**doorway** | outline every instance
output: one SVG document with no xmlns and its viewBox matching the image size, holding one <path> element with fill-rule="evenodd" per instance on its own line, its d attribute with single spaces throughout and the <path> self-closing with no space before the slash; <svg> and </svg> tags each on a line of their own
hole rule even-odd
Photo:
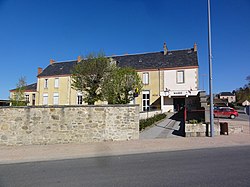
<svg viewBox="0 0 250 187">
<path fill-rule="evenodd" d="M 177 112 L 181 110 L 185 105 L 185 98 L 173 98 L 174 110 L 175 111 Z"/>
</svg>

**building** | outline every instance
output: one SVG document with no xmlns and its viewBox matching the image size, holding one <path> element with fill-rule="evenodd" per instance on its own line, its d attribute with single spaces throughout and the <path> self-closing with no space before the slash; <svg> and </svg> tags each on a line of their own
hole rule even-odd
<svg viewBox="0 0 250 187">
<path fill-rule="evenodd" d="M 37 92 L 37 83 L 33 83 L 33 84 L 28 85 L 24 87 L 24 92 L 25 102 L 26 102 L 28 106 L 34 106 L 35 104 Z M 13 98 L 14 93 L 15 95 L 16 89 L 12 89 L 11 91 L 10 89 L 10 98 Z"/>
<path fill-rule="evenodd" d="M 0 106 L 9 106 L 10 104 L 10 100 L 0 100 Z"/>
<path fill-rule="evenodd" d="M 120 67 L 131 67 L 135 69 L 141 77 L 143 84 L 143 92 L 132 102 L 141 106 L 141 111 L 156 110 L 162 110 L 163 112 L 170 111 L 176 111 L 185 105 L 190 108 L 195 108 L 197 100 L 198 88 L 198 67 L 197 46 L 195 43 L 193 48 L 178 50 L 173 50 L 169 51 L 165 43 L 164 44 L 163 51 L 138 54 L 129 54 L 117 56 L 110 56 L 111 61 Z M 74 65 L 82 60 L 79 56 L 77 60 L 60 62 L 55 62 L 54 60 L 50 60 L 50 64 L 43 70 L 42 68 L 38 68 L 36 100 L 36 105 L 74 105 L 85 104 L 82 99 L 83 95 L 75 90 L 71 88 L 71 71 Z"/>
<path fill-rule="evenodd" d="M 232 103 L 236 102 L 236 97 L 233 93 L 229 92 L 221 92 L 219 95 L 219 99 L 226 100 L 229 102 L 227 103 Z"/>
<path fill-rule="evenodd" d="M 249 106 L 250 104 L 250 102 L 248 100 L 244 100 L 246 101 L 242 102 L 242 106 Z"/>
<path fill-rule="evenodd" d="M 160 109 L 164 112 L 171 111 L 176 111 L 185 105 L 190 108 L 195 108 L 197 100 L 198 88 L 198 67 L 197 46 L 195 43 L 193 48 L 181 50 L 177 50 L 169 51 L 165 43 L 164 42 L 163 51 L 150 53 L 127 55 L 112 57 L 117 63 L 120 67 L 124 67 L 128 66 L 134 68 L 139 74 L 143 82 L 143 91 L 135 101 L 135 103 L 141 105 L 141 110 L 145 111 L 153 109 Z"/>
</svg>

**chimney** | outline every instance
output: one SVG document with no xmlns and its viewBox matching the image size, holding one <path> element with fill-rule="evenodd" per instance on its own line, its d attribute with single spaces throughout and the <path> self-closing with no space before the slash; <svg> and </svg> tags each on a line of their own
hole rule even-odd
<svg viewBox="0 0 250 187">
<path fill-rule="evenodd" d="M 78 56 L 77 61 L 77 62 L 81 62 L 82 61 L 82 57 L 80 56 Z"/>
<path fill-rule="evenodd" d="M 50 64 L 52 65 L 55 61 L 56 60 L 50 59 Z"/>
<path fill-rule="evenodd" d="M 194 47 L 192 48 L 194 48 L 194 52 L 197 52 L 197 45 L 198 44 L 194 43 Z"/>
<path fill-rule="evenodd" d="M 168 49 L 166 43 L 167 42 L 164 42 L 164 46 L 163 47 L 164 51 L 164 55 L 167 55 Z"/>
<path fill-rule="evenodd" d="M 38 67 L 38 75 L 42 73 L 43 69 L 40 67 Z"/>
</svg>

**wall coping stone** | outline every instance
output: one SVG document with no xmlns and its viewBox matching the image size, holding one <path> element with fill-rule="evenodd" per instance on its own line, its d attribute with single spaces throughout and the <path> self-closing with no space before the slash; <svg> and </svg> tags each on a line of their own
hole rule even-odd
<svg viewBox="0 0 250 187">
<path fill-rule="evenodd" d="M 31 106 L 0 106 L 0 110 L 2 108 L 65 108 L 76 107 L 80 108 L 81 107 L 85 108 L 94 107 L 98 108 L 99 106 L 99 108 L 104 107 L 130 107 L 139 106 L 139 104 L 110 104 L 108 105 L 47 105 Z"/>
</svg>

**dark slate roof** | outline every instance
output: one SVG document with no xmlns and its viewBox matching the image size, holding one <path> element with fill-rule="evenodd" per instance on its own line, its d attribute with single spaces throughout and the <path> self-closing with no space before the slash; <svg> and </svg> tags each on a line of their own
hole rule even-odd
<svg viewBox="0 0 250 187">
<path fill-rule="evenodd" d="M 157 52 L 137 54 L 126 55 L 120 56 L 112 56 L 108 57 L 111 58 L 115 60 L 120 67 L 131 67 L 137 70 L 149 69 L 170 68 L 184 67 L 193 66 L 198 66 L 198 64 L 197 51 L 194 51 L 192 47 L 191 49 L 180 50 L 168 51 L 167 56 L 166 54 L 165 56 L 163 51 Z M 50 65 L 44 69 L 42 73 L 38 75 L 38 77 L 43 76 L 67 75 L 71 74 L 71 71 L 73 67 L 77 62 L 78 61 L 70 61 L 66 62 L 58 62 Z"/>
<path fill-rule="evenodd" d="M 77 62 L 78 61 L 69 61 L 65 62 L 59 62 L 51 64 L 45 68 L 42 72 L 42 73 L 39 74 L 38 77 L 42 76 L 46 76 L 63 75 L 67 75 L 71 74 L 71 69 L 72 71 L 73 67 Z"/>
<path fill-rule="evenodd" d="M 165 56 L 163 51 L 159 52 L 149 53 L 130 55 L 119 56 L 111 57 L 117 61 L 118 61 L 118 65 L 121 67 L 131 67 L 138 70 L 143 69 L 148 69 L 169 68 L 183 67 L 192 66 L 198 66 L 198 62 L 197 53 L 192 49 L 187 49 L 185 50 L 168 51 L 167 56 L 166 54 Z"/>
<path fill-rule="evenodd" d="M 23 90 L 28 91 L 34 91 L 34 93 L 37 89 L 37 83 L 35 83 L 25 86 L 25 89 Z M 11 91 L 15 91 L 17 89 L 11 89 L 13 90 L 9 90 Z"/>
<path fill-rule="evenodd" d="M 230 92 L 222 92 L 221 91 L 220 96 L 234 96 L 234 94 Z"/>
</svg>

